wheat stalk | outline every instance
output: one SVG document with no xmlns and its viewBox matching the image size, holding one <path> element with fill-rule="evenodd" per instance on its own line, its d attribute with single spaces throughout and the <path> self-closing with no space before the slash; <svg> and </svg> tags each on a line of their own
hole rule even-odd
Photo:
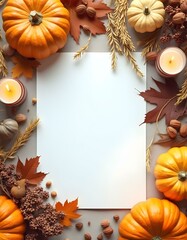
<svg viewBox="0 0 187 240">
<path fill-rule="evenodd" d="M 117 65 L 117 53 L 121 55 L 122 55 L 126 56 L 136 73 L 139 77 L 143 77 L 143 75 L 137 64 L 135 59 L 132 53 L 135 49 L 134 45 L 126 27 L 126 20 L 128 5 L 128 1 L 126 0 L 115 0 L 114 5 L 114 10 L 112 13 L 108 14 L 108 24 L 106 29 L 107 33 L 108 41 L 110 48 L 112 59 L 112 69 L 115 70 Z"/>
<path fill-rule="evenodd" d="M 77 51 L 74 55 L 74 59 L 81 58 L 82 56 L 89 47 L 91 40 L 91 36 L 92 36 L 90 32 L 89 38 L 86 44 L 82 47 L 81 48 L 81 49 Z"/>
<path fill-rule="evenodd" d="M 187 99 L 187 67 L 185 70 L 184 77 L 185 75 L 185 79 L 181 87 L 181 90 L 180 88 L 178 95 L 177 93 L 177 98 L 176 105 L 179 105 L 182 101 Z"/>
<path fill-rule="evenodd" d="M 37 119 L 35 120 L 30 122 L 29 126 L 27 127 L 23 133 L 19 134 L 19 135 L 15 141 L 13 145 L 9 150 L 4 153 L 3 157 L 2 157 L 4 162 L 8 159 L 13 159 L 16 157 L 14 156 L 17 151 L 28 141 L 31 135 L 31 134 L 36 128 L 39 122 L 39 119 Z"/>
</svg>

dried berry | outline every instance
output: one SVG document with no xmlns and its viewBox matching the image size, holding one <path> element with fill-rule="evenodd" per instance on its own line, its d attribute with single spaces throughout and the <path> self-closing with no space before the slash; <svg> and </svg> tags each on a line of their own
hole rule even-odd
<svg viewBox="0 0 187 240">
<path fill-rule="evenodd" d="M 118 216 L 120 215 L 114 215 L 113 218 L 116 222 L 118 222 L 120 217 Z"/>
<path fill-rule="evenodd" d="M 81 222 L 79 222 L 75 224 L 75 226 L 77 230 L 81 230 L 83 227 L 83 223 Z"/>
<path fill-rule="evenodd" d="M 85 233 L 84 235 L 84 239 L 87 240 L 91 240 L 92 238 L 90 234 L 91 233 Z"/>
</svg>

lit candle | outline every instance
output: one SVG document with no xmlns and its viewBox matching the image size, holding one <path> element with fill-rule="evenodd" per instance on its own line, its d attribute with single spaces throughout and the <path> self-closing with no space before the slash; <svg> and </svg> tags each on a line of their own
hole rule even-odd
<svg viewBox="0 0 187 240">
<path fill-rule="evenodd" d="M 164 77 L 171 77 L 175 76 L 181 72 L 184 68 L 186 65 L 186 56 L 184 52 L 179 48 L 175 47 L 168 47 L 159 54 L 156 60 L 156 68 L 159 74 Z"/>
<path fill-rule="evenodd" d="M 22 82 L 18 80 L 9 78 L 5 78 L 0 80 L 0 101 L 5 104 L 9 106 L 17 106 L 23 103 L 25 100 L 27 94 L 26 89 Z"/>
</svg>

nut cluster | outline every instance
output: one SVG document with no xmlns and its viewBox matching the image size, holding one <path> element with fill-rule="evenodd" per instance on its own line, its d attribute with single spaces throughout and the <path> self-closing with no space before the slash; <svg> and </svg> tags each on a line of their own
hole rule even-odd
<svg viewBox="0 0 187 240">
<path fill-rule="evenodd" d="M 174 119 L 172 120 L 171 120 L 169 125 L 166 130 L 168 135 L 171 139 L 175 139 L 177 136 L 178 135 L 179 135 L 184 138 L 187 137 L 187 124 L 184 124 L 179 121 L 179 120 Z"/>
<path fill-rule="evenodd" d="M 166 43 L 172 40 L 174 40 L 177 44 L 181 44 L 185 41 L 187 40 L 187 34 L 186 36 L 187 30 L 187 0 L 168 0 L 168 2 L 166 5 L 165 10 L 166 14 L 166 18 L 165 22 L 166 26 L 164 29 L 165 29 L 161 37 L 160 36 L 160 40 L 162 43 Z"/>
<path fill-rule="evenodd" d="M 96 9 L 90 6 L 87 6 L 87 2 L 84 0 L 82 2 L 82 3 L 77 6 L 75 10 L 77 14 L 78 17 L 82 17 L 86 16 L 90 18 L 90 19 L 94 19 L 96 15 Z"/>
</svg>

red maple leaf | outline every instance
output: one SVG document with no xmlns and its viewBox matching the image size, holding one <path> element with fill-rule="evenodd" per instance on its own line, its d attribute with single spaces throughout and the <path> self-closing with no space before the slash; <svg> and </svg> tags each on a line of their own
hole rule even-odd
<svg viewBox="0 0 187 240">
<path fill-rule="evenodd" d="M 106 33 L 106 29 L 103 22 L 102 23 L 101 18 L 105 17 L 106 15 L 112 11 L 112 9 L 108 7 L 105 3 L 102 3 L 102 0 L 97 1 L 93 2 L 92 0 L 87 0 L 87 2 L 86 6 L 89 7 L 93 7 L 96 11 L 96 15 L 93 19 L 88 17 L 86 14 L 80 17 L 77 14 L 75 8 L 80 4 L 82 4 L 82 0 L 72 0 L 65 1 L 67 0 L 61 0 L 65 7 L 69 10 L 70 14 L 70 33 L 76 42 L 77 43 L 79 43 L 80 34 L 81 30 L 85 26 L 88 28 L 92 35 L 101 34 L 102 34 Z"/>
<path fill-rule="evenodd" d="M 165 115 L 166 124 L 168 125 L 171 119 L 177 119 L 187 114 L 187 102 L 185 99 L 181 104 L 177 105 L 174 103 L 176 103 L 177 95 L 179 91 L 179 87 L 174 79 L 165 79 L 165 83 L 163 83 L 153 79 L 160 91 L 155 90 L 154 88 L 150 88 L 150 89 L 140 93 L 139 95 L 143 97 L 145 101 L 149 102 L 149 103 L 157 105 L 154 109 L 146 113 L 144 123 L 152 123 L 163 118 Z"/>
<path fill-rule="evenodd" d="M 39 165 L 39 157 L 37 156 L 38 157 L 27 159 L 26 158 L 25 165 L 18 159 L 17 165 L 16 168 L 16 173 L 20 174 L 22 179 L 26 179 L 29 184 L 36 185 L 40 183 L 44 178 L 47 174 L 46 174 L 42 172 L 37 172 L 37 168 Z"/>
<path fill-rule="evenodd" d="M 61 220 L 61 224 L 65 226 L 67 226 L 67 227 L 72 225 L 71 220 L 71 219 L 75 219 L 80 217 L 81 215 L 76 213 L 76 212 L 78 208 L 78 199 L 73 200 L 75 201 L 68 202 L 68 201 L 67 199 L 63 205 L 61 202 L 57 202 L 55 206 L 56 211 L 58 212 L 62 212 L 64 214 L 64 218 Z"/>
</svg>

